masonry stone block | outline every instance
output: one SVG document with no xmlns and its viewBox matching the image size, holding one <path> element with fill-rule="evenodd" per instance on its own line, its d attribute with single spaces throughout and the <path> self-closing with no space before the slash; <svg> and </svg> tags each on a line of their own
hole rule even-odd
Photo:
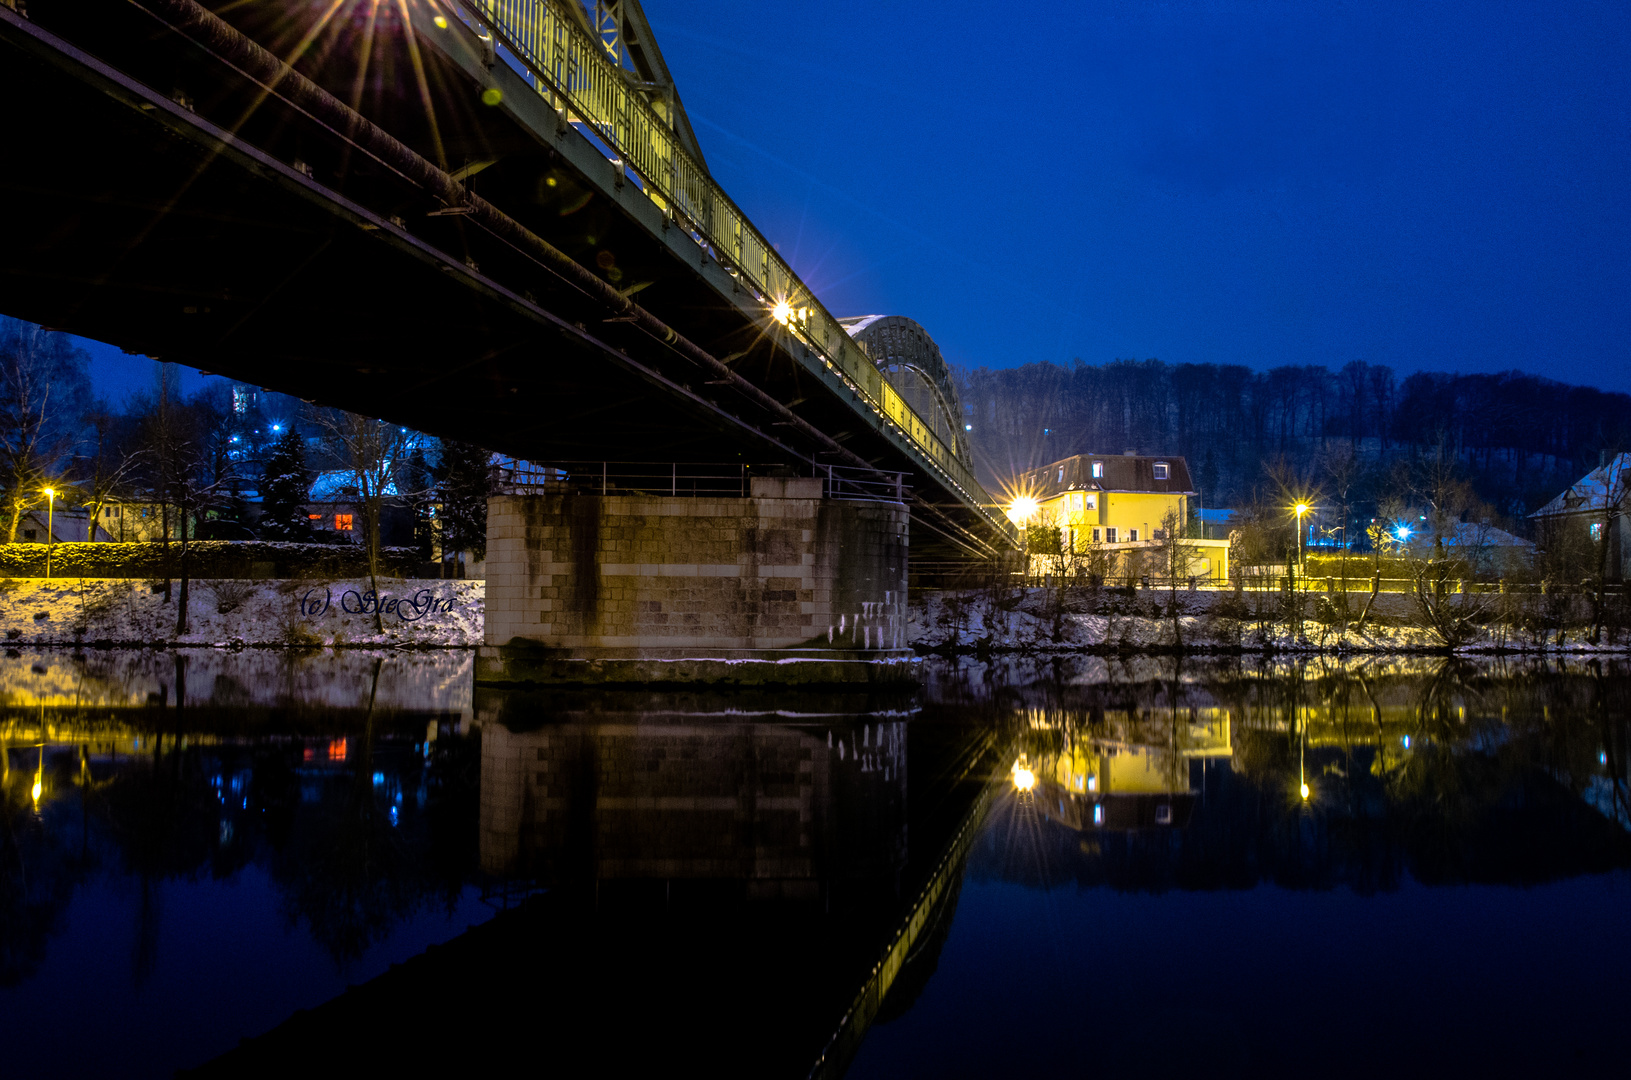
<svg viewBox="0 0 1631 1080">
<path fill-rule="evenodd" d="M 821 500 L 819 481 L 755 479 L 749 498 L 690 498 L 556 494 L 494 497 L 489 507 L 488 614 L 482 671 L 503 673 L 510 659 L 526 656 L 581 659 L 800 658 L 807 655 L 881 657 L 905 653 L 905 606 L 908 516 L 903 504 Z"/>
</svg>

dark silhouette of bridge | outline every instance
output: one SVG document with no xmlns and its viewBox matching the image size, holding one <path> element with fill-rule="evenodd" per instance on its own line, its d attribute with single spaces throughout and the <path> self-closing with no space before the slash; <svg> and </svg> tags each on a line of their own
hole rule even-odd
<svg viewBox="0 0 1631 1080">
<path fill-rule="evenodd" d="M 585 7 L 574 0 L 342 0 L 302 5 L 149 0 L 0 0 L 0 138 L 10 159 L 0 183 L 12 210 L 0 220 L 0 310 L 31 321 L 530 460 L 777 461 L 809 476 L 828 466 L 907 473 L 916 551 L 993 555 L 1013 546 L 1013 531 L 973 476 L 955 385 L 928 333 L 907 318 L 834 320 L 713 180 L 637 0 Z"/>
</svg>

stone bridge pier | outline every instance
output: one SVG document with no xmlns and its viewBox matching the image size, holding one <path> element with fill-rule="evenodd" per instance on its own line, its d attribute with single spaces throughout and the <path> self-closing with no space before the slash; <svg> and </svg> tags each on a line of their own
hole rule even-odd
<svg viewBox="0 0 1631 1080">
<path fill-rule="evenodd" d="M 747 497 L 550 493 L 498 496 L 489 501 L 485 641 L 478 658 L 477 681 L 492 683 L 718 683 L 747 685 L 893 683 L 915 681 L 918 672 L 906 639 L 908 512 L 902 503 L 827 498 L 821 479 L 751 479 Z"/>
</svg>

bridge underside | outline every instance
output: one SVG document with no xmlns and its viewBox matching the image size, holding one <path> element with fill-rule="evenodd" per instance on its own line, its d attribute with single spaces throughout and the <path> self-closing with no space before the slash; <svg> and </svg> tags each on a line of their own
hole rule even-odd
<svg viewBox="0 0 1631 1080">
<path fill-rule="evenodd" d="M 445 203 L 324 117 L 249 79 L 219 39 L 173 29 L 178 0 L 31 0 L 26 20 L 0 7 L 0 142 L 14 152 L 0 185 L 13 211 L 0 218 L 0 310 L 31 321 L 524 458 L 856 463 L 914 474 L 914 549 L 969 552 L 1003 546 L 976 509 L 949 492 L 880 421 L 798 362 L 797 344 L 731 294 L 731 279 L 677 228 L 666 230 L 654 205 L 502 63 L 488 70 L 447 42 L 429 42 L 405 28 L 394 6 L 345 3 L 296 68 L 578 264 L 577 278 Z M 621 314 L 604 289 L 585 288 L 582 269 L 632 296 L 647 311 L 729 367 L 724 373 Z M 239 30 L 286 56 L 310 26 L 241 24 Z M 322 6 L 252 5 L 245 11 L 220 4 L 225 18 L 317 18 Z M 346 37 L 372 12 L 371 47 L 362 79 Z M 482 91 L 497 87 L 503 104 L 484 105 Z"/>
</svg>

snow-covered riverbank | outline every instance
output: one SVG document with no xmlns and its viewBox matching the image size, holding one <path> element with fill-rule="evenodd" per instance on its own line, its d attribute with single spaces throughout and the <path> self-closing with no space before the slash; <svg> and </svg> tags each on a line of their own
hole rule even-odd
<svg viewBox="0 0 1631 1080">
<path fill-rule="evenodd" d="M 378 647 L 473 648 L 483 643 L 486 583 L 478 580 L 382 579 L 377 601 L 364 578 L 193 581 L 187 634 L 176 634 L 179 582 L 173 583 L 170 603 L 146 581 L 113 579 L 0 579 L 0 633 L 8 645 Z M 1261 596 L 1218 591 L 1180 592 L 1177 623 L 1166 610 L 1171 596 L 1162 590 L 1104 590 L 1100 596 L 1061 599 L 1056 589 L 934 591 L 914 598 L 908 609 L 908 641 L 922 653 L 975 650 L 1032 654 L 1170 652 L 1180 644 L 1187 650 L 1240 650 L 1262 652 L 1443 652 L 1446 646 L 1432 631 L 1413 625 L 1407 596 L 1384 593 L 1361 631 L 1307 617 L 1296 634 L 1283 618 L 1257 612 Z M 1580 630 L 1521 632 L 1495 624 L 1479 628 L 1458 652 L 1631 653 L 1631 634 L 1593 646 Z M 1317 612 L 1319 595 L 1310 594 L 1308 609 Z"/>
<path fill-rule="evenodd" d="M 202 580 L 191 582 L 186 633 L 177 633 L 180 582 L 172 582 L 170 603 L 149 583 L 140 579 L 0 579 L 0 633 L 9 645 L 85 644 L 130 646 L 159 645 L 340 647 L 359 646 L 473 647 L 481 643 L 485 612 L 485 582 L 381 578 L 377 599 L 366 579 L 312 580 Z"/>
<path fill-rule="evenodd" d="M 1445 652 L 1445 642 L 1431 630 L 1413 624 L 1413 610 L 1404 594 L 1383 594 L 1363 629 L 1315 619 L 1320 593 L 1306 596 L 1308 614 L 1297 633 L 1277 614 L 1256 612 L 1262 597 L 1252 593 L 1241 599 L 1231 591 L 1177 592 L 1178 618 L 1168 610 L 1172 595 L 1163 590 L 1105 590 L 1098 596 L 1061 597 L 1056 589 L 1027 589 L 930 592 L 914 600 L 909 609 L 909 641 L 920 651 L 978 650 L 1027 653 L 1114 652 L 1167 652 L 1175 649 L 1277 652 Z M 1631 636 L 1605 634 L 1603 643 L 1591 644 L 1580 629 L 1524 631 L 1493 623 L 1478 628 L 1456 652 L 1631 653 Z M 1274 607 L 1277 596 L 1270 596 L 1265 607 Z"/>
</svg>

